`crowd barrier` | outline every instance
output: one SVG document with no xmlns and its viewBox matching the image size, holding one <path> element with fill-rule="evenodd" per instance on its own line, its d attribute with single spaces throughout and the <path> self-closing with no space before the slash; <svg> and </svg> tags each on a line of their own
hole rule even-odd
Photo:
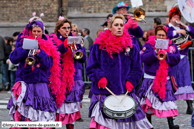
<svg viewBox="0 0 194 129">
<path fill-rule="evenodd" d="M 188 56 L 190 64 L 191 78 L 192 83 L 194 86 L 194 60 L 193 62 L 194 58 L 194 47 L 190 47 L 189 49 L 189 53 Z M 83 72 L 82 76 L 83 74 L 82 78 L 85 84 L 91 84 L 91 81 L 88 76 L 87 76 L 85 71 L 88 59 L 90 51 L 91 50 L 86 50 L 87 60 L 83 65 Z"/>
</svg>

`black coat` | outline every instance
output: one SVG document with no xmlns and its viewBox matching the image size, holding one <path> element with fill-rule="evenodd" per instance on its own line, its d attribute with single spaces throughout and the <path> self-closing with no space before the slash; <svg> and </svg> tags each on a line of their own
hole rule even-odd
<svg viewBox="0 0 194 129">
<path fill-rule="evenodd" d="M 5 52 L 6 50 L 5 46 L 5 42 L 3 38 L 0 36 L 0 61 L 4 60 L 5 56 Z"/>
<path fill-rule="evenodd" d="M 11 52 L 11 45 L 5 44 L 5 56 L 3 62 L 5 64 L 6 64 L 6 60 L 9 59 L 9 56 Z"/>
</svg>

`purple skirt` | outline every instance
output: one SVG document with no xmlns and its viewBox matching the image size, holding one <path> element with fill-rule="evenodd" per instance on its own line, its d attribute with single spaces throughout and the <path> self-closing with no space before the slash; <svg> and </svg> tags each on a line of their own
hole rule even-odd
<svg viewBox="0 0 194 129">
<path fill-rule="evenodd" d="M 158 93 L 154 93 L 152 88 L 153 84 L 153 79 L 151 79 L 145 78 L 143 81 L 141 86 L 137 93 L 140 99 L 140 104 L 141 104 L 143 109 L 145 113 L 157 115 L 155 116 L 160 117 L 171 117 L 178 116 L 177 106 L 175 102 L 176 98 L 173 91 L 172 90 L 171 80 L 167 80 L 166 85 L 166 92 L 164 100 L 160 99 L 158 95 Z"/>
<path fill-rule="evenodd" d="M 189 61 L 187 57 L 184 57 L 184 58 L 180 60 L 179 64 L 174 67 L 173 68 L 173 76 L 174 76 L 177 83 L 177 93 L 176 91 L 175 95 L 178 100 L 185 99 L 189 99 L 194 98 L 193 87 L 192 89 L 191 81 L 190 70 Z"/>
<path fill-rule="evenodd" d="M 154 94 L 161 102 L 174 101 L 176 100 L 176 98 L 173 91 L 171 81 L 169 80 L 167 80 L 166 87 L 166 94 L 164 100 L 160 99 L 157 93 L 154 93 Z M 141 86 L 140 87 L 137 92 L 137 96 L 140 98 L 144 98 L 147 96 L 145 96 L 150 86 L 153 82 L 153 79 L 144 78 L 144 79 Z"/>
<path fill-rule="evenodd" d="M 66 92 L 66 96 L 65 94 L 66 98 L 65 102 L 70 103 L 77 102 L 81 102 L 83 98 L 84 92 L 85 94 L 85 89 L 84 82 L 81 80 L 77 80 L 73 83 L 75 84 L 73 87 L 72 91 L 67 93 Z"/>
<path fill-rule="evenodd" d="M 10 109 L 10 113 L 9 114 L 12 118 L 13 120 L 13 116 L 15 112 L 16 106 L 18 106 L 18 112 L 23 116 L 26 118 L 30 119 L 32 121 L 55 121 L 57 107 L 55 102 L 54 97 L 51 93 L 47 84 L 48 83 L 25 84 L 27 83 L 21 81 L 21 92 L 17 100 L 12 92 L 12 96 L 8 104 L 8 109 Z"/>
<path fill-rule="evenodd" d="M 60 114 L 72 114 L 77 112 L 80 111 L 80 107 L 82 103 L 80 102 L 82 101 L 85 90 L 84 83 L 82 80 L 78 80 L 74 81 L 75 86 L 74 84 L 72 91 L 68 93 L 66 93 L 66 99 L 63 103 L 61 107 L 57 109 L 57 113 Z"/>
</svg>

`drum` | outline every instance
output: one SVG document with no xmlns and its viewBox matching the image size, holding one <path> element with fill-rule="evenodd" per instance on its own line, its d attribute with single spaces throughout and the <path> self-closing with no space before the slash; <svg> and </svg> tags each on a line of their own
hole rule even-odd
<svg viewBox="0 0 194 129">
<path fill-rule="evenodd" d="M 119 100 L 115 98 L 113 95 L 111 95 L 107 97 L 104 101 L 103 107 L 103 111 L 105 114 L 111 118 L 118 119 L 123 119 L 127 118 L 131 116 L 135 113 L 135 109 L 136 110 L 138 105 L 132 97 L 128 96 L 126 96 L 122 102 L 118 101 L 122 99 L 124 95 L 117 95 L 117 96 L 119 99 Z"/>
</svg>

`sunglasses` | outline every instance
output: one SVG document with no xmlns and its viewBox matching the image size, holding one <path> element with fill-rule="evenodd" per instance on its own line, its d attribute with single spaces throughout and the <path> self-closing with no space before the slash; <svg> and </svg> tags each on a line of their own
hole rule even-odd
<svg viewBox="0 0 194 129">
<path fill-rule="evenodd" d="M 161 34 L 157 34 L 157 36 L 161 37 L 165 37 L 167 35 Z"/>
<path fill-rule="evenodd" d="M 67 28 L 68 30 L 72 28 L 70 27 L 64 27 L 62 28 L 66 30 Z"/>
<path fill-rule="evenodd" d="M 71 30 L 72 32 L 76 32 L 76 30 Z"/>
</svg>

